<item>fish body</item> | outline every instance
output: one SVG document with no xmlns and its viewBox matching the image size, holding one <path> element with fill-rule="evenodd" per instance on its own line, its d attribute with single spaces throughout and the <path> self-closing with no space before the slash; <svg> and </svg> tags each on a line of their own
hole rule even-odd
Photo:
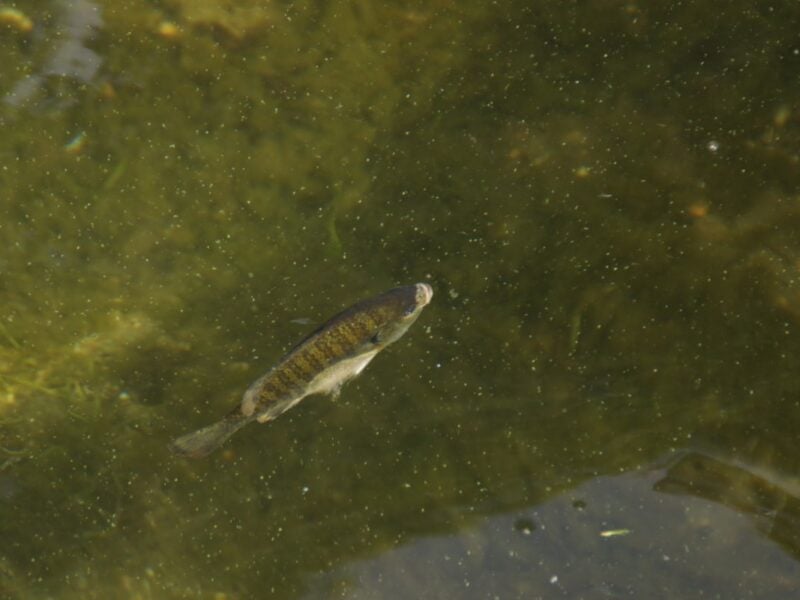
<svg viewBox="0 0 800 600">
<path fill-rule="evenodd" d="M 203 457 L 219 447 L 236 431 L 252 421 L 265 422 L 272 420 L 311 394 L 330 394 L 335 397 L 344 383 L 359 374 L 379 352 L 402 336 L 418 317 L 422 310 L 431 301 L 433 290 L 428 284 L 422 283 L 393 289 L 373 298 L 362 301 L 334 316 L 294 346 L 271 370 L 251 384 L 243 396 L 241 403 L 220 421 L 204 428 L 176 439 L 169 448 L 180 456 Z"/>
</svg>

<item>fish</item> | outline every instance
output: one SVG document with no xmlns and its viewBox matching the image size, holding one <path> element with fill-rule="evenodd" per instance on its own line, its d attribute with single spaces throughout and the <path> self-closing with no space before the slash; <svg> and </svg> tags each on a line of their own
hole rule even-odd
<svg viewBox="0 0 800 600">
<path fill-rule="evenodd" d="M 180 457 L 201 458 L 208 455 L 221 446 L 236 432 L 253 421 L 265 423 L 273 420 L 308 396 L 314 394 L 330 394 L 335 400 L 344 383 L 360 374 L 377 354 L 404 335 L 432 299 L 434 289 L 425 282 L 392 289 L 375 297 L 361 301 L 332 317 L 291 348 L 269 371 L 251 384 L 236 407 L 220 420 L 208 426 L 175 439 L 169 446 L 172 452 Z"/>
</svg>

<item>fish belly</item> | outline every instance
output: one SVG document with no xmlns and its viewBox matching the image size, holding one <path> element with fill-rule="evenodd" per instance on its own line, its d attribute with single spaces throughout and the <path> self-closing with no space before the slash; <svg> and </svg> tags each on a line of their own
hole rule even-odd
<svg viewBox="0 0 800 600">
<path fill-rule="evenodd" d="M 307 396 L 314 394 L 336 394 L 343 383 L 361 373 L 379 351 L 375 350 L 357 356 L 339 361 L 317 374 L 303 391 L 294 398 L 290 398 L 269 406 L 255 418 L 260 423 L 264 423 L 273 419 L 294 406 Z M 244 410 L 246 403 L 254 404 L 252 397 L 246 394 L 242 412 L 248 413 Z"/>
<path fill-rule="evenodd" d="M 322 371 L 310 382 L 306 393 L 307 395 L 320 393 L 325 394 L 335 392 L 339 389 L 342 384 L 361 373 L 377 353 L 378 350 L 364 353 L 352 358 L 342 360 Z"/>
</svg>

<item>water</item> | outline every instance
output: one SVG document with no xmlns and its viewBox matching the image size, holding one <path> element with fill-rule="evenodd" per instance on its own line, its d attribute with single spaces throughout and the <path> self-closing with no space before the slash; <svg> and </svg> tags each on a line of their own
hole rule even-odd
<svg viewBox="0 0 800 600">
<path fill-rule="evenodd" d="M 794 597 L 800 589 L 796 437 L 800 308 L 798 216 L 798 9 L 789 3 L 716 9 L 695 2 L 657 8 L 601 2 L 397 5 L 337 2 L 317 6 L 282 3 L 102 3 L 41 0 L 16 6 L 35 24 L 30 32 L 6 22 L 0 36 L 0 237 L 0 540 L 0 596 L 14 598 L 592 598 Z M 336 401 L 312 397 L 273 423 L 244 429 L 223 451 L 201 462 L 177 460 L 165 451 L 169 439 L 219 418 L 264 370 L 312 327 L 347 305 L 395 285 L 421 281 L 434 286 L 435 299 L 408 335 L 381 355 Z"/>
</svg>

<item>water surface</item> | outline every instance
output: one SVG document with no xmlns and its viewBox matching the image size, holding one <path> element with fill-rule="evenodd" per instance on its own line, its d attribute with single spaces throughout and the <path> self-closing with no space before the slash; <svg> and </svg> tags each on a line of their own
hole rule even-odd
<svg viewBox="0 0 800 600">
<path fill-rule="evenodd" d="M 800 591 L 797 458 L 800 228 L 800 116 L 795 4 L 733 5 L 723 11 L 694 2 L 660 7 L 611 2 L 394 3 L 127 2 L 43 0 L 13 5 L 0 24 L 0 237 L 0 539 L 0 595 L 11 598 L 577 598 L 792 597 Z M 175 459 L 165 450 L 169 439 L 224 415 L 248 385 L 317 323 L 363 297 L 414 281 L 431 283 L 437 295 L 410 333 L 384 353 L 336 400 L 310 398 L 272 424 L 245 429 L 221 452 L 199 463 Z"/>
</svg>

